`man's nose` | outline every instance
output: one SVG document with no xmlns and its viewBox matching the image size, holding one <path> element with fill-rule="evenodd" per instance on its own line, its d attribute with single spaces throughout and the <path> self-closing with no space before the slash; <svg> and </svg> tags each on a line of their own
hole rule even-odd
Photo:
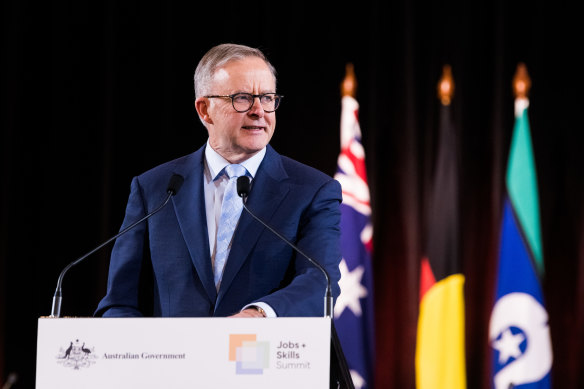
<svg viewBox="0 0 584 389">
<path fill-rule="evenodd" d="M 252 106 L 248 112 L 250 114 L 262 117 L 263 116 L 265 112 L 260 102 L 260 98 L 258 97 L 254 97 L 253 100 Z"/>
</svg>

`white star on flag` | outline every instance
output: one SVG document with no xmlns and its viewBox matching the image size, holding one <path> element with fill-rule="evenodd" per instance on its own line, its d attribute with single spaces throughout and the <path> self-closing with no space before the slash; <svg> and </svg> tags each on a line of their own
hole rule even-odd
<svg viewBox="0 0 584 389">
<path fill-rule="evenodd" d="M 362 389 L 365 385 L 366 383 L 362 376 L 356 371 L 354 370 L 350 370 L 351 379 L 352 379 L 355 389 Z"/>
<path fill-rule="evenodd" d="M 339 317 L 347 307 L 351 310 L 355 316 L 361 316 L 362 312 L 361 308 L 360 299 L 366 297 L 368 293 L 367 289 L 361 284 L 361 282 L 364 272 L 364 268 L 361 264 L 351 271 L 350 272 L 344 258 L 343 258 L 339 266 L 341 277 L 339 284 L 341 291 L 334 308 L 334 316 Z"/>
<path fill-rule="evenodd" d="M 501 339 L 493 341 L 493 347 L 499 351 L 499 363 L 503 364 L 507 362 L 510 357 L 517 358 L 522 354 L 519 346 L 525 339 L 524 335 L 520 333 L 514 335 L 508 327 L 502 334 Z"/>
</svg>

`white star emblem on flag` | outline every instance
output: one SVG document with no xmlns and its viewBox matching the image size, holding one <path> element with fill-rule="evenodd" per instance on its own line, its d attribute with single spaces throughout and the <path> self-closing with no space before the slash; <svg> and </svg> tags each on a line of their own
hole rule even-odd
<svg viewBox="0 0 584 389">
<path fill-rule="evenodd" d="M 499 363 L 503 364 L 507 362 L 511 357 L 518 358 L 522 353 L 520 349 L 520 345 L 526 338 L 520 333 L 514 335 L 508 327 L 502 334 L 501 339 L 493 341 L 493 347 L 500 352 L 499 357 Z"/>
<path fill-rule="evenodd" d="M 361 264 L 351 271 L 350 272 L 344 258 L 343 258 L 339 266 L 341 277 L 339 284 L 341 291 L 340 295 L 337 299 L 334 309 L 334 317 L 338 319 L 346 308 L 349 308 L 355 316 L 361 316 L 362 314 L 360 299 L 366 297 L 368 293 L 367 289 L 361 283 L 364 272 L 364 268 Z"/>
</svg>

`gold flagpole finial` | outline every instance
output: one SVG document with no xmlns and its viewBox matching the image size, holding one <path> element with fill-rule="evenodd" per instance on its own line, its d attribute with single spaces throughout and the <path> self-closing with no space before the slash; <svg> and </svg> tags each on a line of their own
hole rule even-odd
<svg viewBox="0 0 584 389">
<path fill-rule="evenodd" d="M 526 65 L 523 63 L 519 63 L 515 74 L 513 78 L 513 89 L 515 98 L 527 98 L 531 87 L 531 80 L 528 74 Z"/>
<path fill-rule="evenodd" d="M 449 65 L 443 65 L 443 71 L 442 76 L 438 84 L 438 96 L 442 104 L 446 106 L 450 104 L 454 94 L 454 90 L 455 86 L 453 80 L 451 66 Z"/>
<path fill-rule="evenodd" d="M 341 96 L 349 96 L 355 98 L 356 94 L 357 84 L 353 63 L 348 63 L 346 66 L 346 74 L 344 79 L 341 85 Z"/>
</svg>

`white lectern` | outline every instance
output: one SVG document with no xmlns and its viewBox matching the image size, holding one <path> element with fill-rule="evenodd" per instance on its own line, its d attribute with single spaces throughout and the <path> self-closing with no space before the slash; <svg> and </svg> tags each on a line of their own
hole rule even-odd
<svg viewBox="0 0 584 389">
<path fill-rule="evenodd" d="M 40 318 L 38 322 L 36 389 L 55 388 L 178 388 L 329 388 L 331 340 L 331 318 L 277 318 L 273 319 L 231 318 Z"/>
</svg>

